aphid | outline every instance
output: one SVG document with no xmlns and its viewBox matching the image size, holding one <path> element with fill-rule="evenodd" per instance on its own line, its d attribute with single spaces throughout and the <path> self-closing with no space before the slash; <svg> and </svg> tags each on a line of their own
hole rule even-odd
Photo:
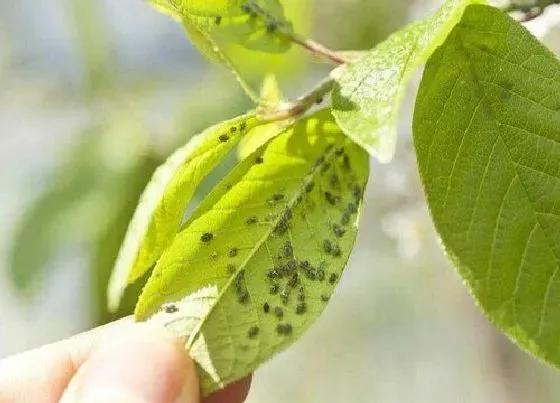
<svg viewBox="0 0 560 403">
<path fill-rule="evenodd" d="M 247 4 L 243 4 L 241 7 L 242 12 L 246 13 L 250 13 L 251 11 L 251 7 Z"/>
<path fill-rule="evenodd" d="M 320 297 L 323 302 L 328 302 L 329 300 L 329 296 L 328 296 L 324 294 L 322 295 L 320 296 L 322 297 Z"/>
<path fill-rule="evenodd" d="M 300 315 L 305 313 L 307 309 L 306 303 L 304 302 L 300 302 L 296 307 L 296 314 Z"/>
<path fill-rule="evenodd" d="M 361 199 L 362 195 L 362 191 L 360 187 L 359 186 L 355 184 L 352 189 L 353 193 L 354 196 L 357 201 Z"/>
<path fill-rule="evenodd" d="M 234 248 L 230 249 L 230 250 L 228 254 L 228 256 L 232 258 L 237 256 L 238 254 L 238 248 Z"/>
<path fill-rule="evenodd" d="M 202 234 L 201 238 L 200 238 L 202 242 L 206 242 L 205 243 L 209 242 L 213 239 L 214 235 L 211 233 L 207 233 L 209 232 Z"/>
<path fill-rule="evenodd" d="M 339 197 L 334 195 L 331 193 L 327 191 L 325 192 L 324 193 L 325 198 L 331 205 L 335 205 L 339 200 Z"/>
<path fill-rule="evenodd" d="M 348 211 L 352 214 L 354 214 L 358 212 L 357 207 L 355 203 L 352 202 L 348 204 Z"/>
<path fill-rule="evenodd" d="M 342 147 L 338 148 L 335 152 L 335 153 L 337 156 L 341 156 L 344 152 L 344 147 Z"/>
<path fill-rule="evenodd" d="M 302 202 L 303 198 L 303 196 L 302 195 L 298 195 L 298 196 L 296 200 L 296 204 L 300 204 Z"/>
<path fill-rule="evenodd" d="M 246 122 L 242 122 L 239 127 L 240 131 L 244 131 L 246 129 L 247 125 L 247 123 Z"/>
<path fill-rule="evenodd" d="M 283 304 L 286 305 L 288 301 L 290 293 L 290 289 L 289 287 L 285 287 L 281 290 L 280 294 L 280 298 Z"/>
<path fill-rule="evenodd" d="M 299 280 L 299 277 L 297 273 L 298 272 L 294 273 L 288 282 L 288 286 L 293 287 L 295 287 L 297 284 Z"/>
<path fill-rule="evenodd" d="M 270 311 L 270 306 L 268 302 L 265 302 L 263 306 L 263 310 L 265 313 L 269 313 Z"/>
<path fill-rule="evenodd" d="M 253 338 L 257 336 L 259 332 L 259 328 L 257 326 L 253 326 L 251 327 L 250 327 L 247 334 L 249 338 Z"/>
<path fill-rule="evenodd" d="M 269 21 L 267 24 L 266 29 L 268 33 L 272 33 L 276 31 L 278 27 L 276 23 L 272 21 Z"/>
<path fill-rule="evenodd" d="M 274 282 L 275 283 L 272 283 L 269 290 L 271 295 L 275 295 L 278 294 L 280 287 L 278 283 Z"/>
<path fill-rule="evenodd" d="M 274 315 L 280 319 L 282 319 L 284 315 L 284 312 L 282 308 L 277 306 L 274 310 Z"/>
<path fill-rule="evenodd" d="M 305 301 L 305 296 L 303 287 L 300 287 L 298 294 L 298 301 L 303 302 Z"/>
<path fill-rule="evenodd" d="M 333 224 L 333 231 L 336 237 L 340 238 L 344 235 L 345 231 L 344 229 L 337 224 Z"/>
<path fill-rule="evenodd" d="M 292 214 L 292 210 L 289 208 L 287 208 L 284 210 L 283 217 L 285 220 L 289 220 L 292 219 L 293 215 Z"/>
<path fill-rule="evenodd" d="M 310 261 L 304 260 L 300 262 L 300 267 L 305 270 L 306 269 L 310 268 L 310 263 L 308 262 Z"/>
<path fill-rule="evenodd" d="M 286 241 L 283 248 L 283 253 L 284 257 L 291 257 L 293 254 L 293 249 L 292 245 L 290 241 Z"/>
<path fill-rule="evenodd" d="M 333 249 L 333 245 L 331 241 L 327 239 L 326 238 L 323 242 L 323 248 L 326 254 L 331 254 Z"/>
<path fill-rule="evenodd" d="M 329 164 L 328 162 L 324 164 L 321 169 L 321 173 L 325 173 L 330 167 L 330 162 Z"/>
<path fill-rule="evenodd" d="M 350 214 L 347 212 L 345 212 L 342 216 L 341 220 L 341 224 L 344 225 L 348 225 L 348 224 L 350 220 Z"/>
<path fill-rule="evenodd" d="M 341 250 L 339 246 L 340 245 L 334 245 L 333 248 L 332 252 L 332 256 L 337 257 L 341 256 Z"/>
<path fill-rule="evenodd" d="M 258 156 L 257 158 L 256 156 L 255 163 L 257 164 L 261 164 L 265 161 L 264 160 L 262 156 Z"/>
<path fill-rule="evenodd" d="M 329 277 L 329 282 L 332 286 L 333 285 L 336 283 L 338 277 L 335 273 L 331 273 Z"/>
<path fill-rule="evenodd" d="M 317 271 L 314 269 L 311 268 L 307 270 L 306 271 L 305 273 L 307 278 L 313 281 L 317 279 L 318 275 Z"/>
<path fill-rule="evenodd" d="M 315 103 L 318 105 L 322 103 L 323 103 L 324 100 L 323 97 L 318 97 L 317 99 L 316 97 Z"/>
<path fill-rule="evenodd" d="M 164 309 L 166 314 L 172 314 L 178 312 L 179 309 L 178 308 L 176 305 L 166 305 Z"/>
<path fill-rule="evenodd" d="M 290 259 L 286 264 L 286 266 L 285 266 L 288 272 L 292 272 L 297 269 L 297 261 L 294 259 Z"/>
<path fill-rule="evenodd" d="M 350 159 L 348 155 L 346 154 L 344 154 L 343 161 L 343 165 L 346 170 L 349 170 L 350 168 Z"/>
<path fill-rule="evenodd" d="M 324 269 L 320 268 L 321 269 L 317 269 L 317 279 L 322 282 L 323 281 L 325 280 L 325 273 Z"/>
<path fill-rule="evenodd" d="M 230 131 L 231 133 L 235 133 L 237 131 L 237 127 L 236 126 L 232 126 L 231 128 L 230 126 Z"/>
<path fill-rule="evenodd" d="M 306 183 L 305 190 L 308 194 L 309 193 L 313 190 L 314 186 L 314 182 L 309 182 L 307 185 Z"/>
<path fill-rule="evenodd" d="M 248 301 L 249 297 L 247 290 L 243 289 L 239 290 L 238 291 L 238 300 L 241 304 L 245 304 Z"/>
<path fill-rule="evenodd" d="M 236 267 L 232 264 L 228 264 L 227 267 L 227 269 L 230 274 L 234 274 L 236 271 Z"/>
<path fill-rule="evenodd" d="M 252 216 L 248 218 L 247 217 L 246 223 L 249 224 L 249 225 L 254 224 L 258 222 L 258 218 L 256 216 Z"/>
<path fill-rule="evenodd" d="M 315 165 L 318 166 L 324 163 L 324 156 L 321 156 L 316 160 Z"/>
<path fill-rule="evenodd" d="M 276 329 L 278 334 L 284 335 L 288 335 L 292 333 L 292 326 L 289 324 L 278 324 Z"/>
<path fill-rule="evenodd" d="M 277 224 L 274 230 L 274 231 L 276 234 L 277 235 L 282 235 L 287 231 L 288 227 L 287 221 L 283 218 L 277 223 Z"/>
<path fill-rule="evenodd" d="M 216 259 L 218 256 L 218 252 L 216 251 L 214 251 L 211 253 L 211 257 L 214 259 Z"/>
<path fill-rule="evenodd" d="M 215 23 L 215 25 L 220 25 L 222 18 L 221 16 L 216 16 L 214 21 Z"/>
<path fill-rule="evenodd" d="M 284 195 L 282 194 L 274 194 L 272 197 L 273 200 L 275 201 L 279 201 L 284 200 Z"/>
<path fill-rule="evenodd" d="M 223 143 L 227 142 L 229 140 L 229 136 L 225 134 L 223 134 L 219 136 L 219 140 Z"/>
</svg>

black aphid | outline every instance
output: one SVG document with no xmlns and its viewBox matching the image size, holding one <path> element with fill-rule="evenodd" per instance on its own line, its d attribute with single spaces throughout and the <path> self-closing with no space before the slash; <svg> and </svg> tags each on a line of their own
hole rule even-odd
<svg viewBox="0 0 560 403">
<path fill-rule="evenodd" d="M 284 312 L 282 308 L 280 307 L 275 307 L 274 311 L 274 315 L 280 319 L 282 319 L 284 315 Z"/>
<path fill-rule="evenodd" d="M 284 335 L 288 335 L 292 333 L 292 326 L 289 324 L 278 324 L 276 329 L 278 334 Z"/>
<path fill-rule="evenodd" d="M 317 167 L 318 166 L 324 163 L 325 158 L 323 157 L 325 156 L 320 156 L 316 161 L 315 163 Z"/>
<path fill-rule="evenodd" d="M 315 102 L 317 105 L 323 103 L 324 100 L 323 97 L 319 97 L 317 98 L 316 98 Z"/>
<path fill-rule="evenodd" d="M 299 277 L 297 272 L 295 273 L 294 273 L 288 282 L 288 286 L 290 287 L 294 287 L 298 284 L 299 280 Z"/>
<path fill-rule="evenodd" d="M 288 228 L 288 224 L 286 220 L 283 217 L 277 224 L 274 230 L 274 231 L 276 234 L 277 235 L 282 235 L 286 232 Z"/>
<path fill-rule="evenodd" d="M 230 126 L 230 131 L 231 133 L 235 133 L 237 131 L 237 127 L 236 126 L 232 126 L 231 128 Z"/>
<path fill-rule="evenodd" d="M 202 242 L 206 242 L 205 243 L 209 242 L 213 239 L 214 235 L 211 233 L 207 233 L 209 232 L 202 234 L 201 238 L 200 238 Z"/>
<path fill-rule="evenodd" d="M 358 210 L 356 204 L 352 202 L 348 204 L 348 213 L 349 211 L 352 215 L 353 214 L 357 213 Z"/>
<path fill-rule="evenodd" d="M 247 123 L 246 122 L 242 122 L 239 127 L 240 131 L 244 131 L 246 129 L 247 125 Z"/>
<path fill-rule="evenodd" d="M 325 280 L 325 273 L 324 269 L 320 268 L 321 269 L 317 269 L 317 279 L 322 282 L 323 281 Z"/>
<path fill-rule="evenodd" d="M 329 283 L 332 285 L 334 285 L 336 282 L 338 278 L 338 277 L 335 273 L 331 273 L 329 277 Z"/>
<path fill-rule="evenodd" d="M 350 168 L 350 159 L 348 155 L 346 154 L 344 154 L 343 161 L 343 165 L 346 170 L 349 170 Z"/>
<path fill-rule="evenodd" d="M 225 134 L 223 134 L 219 136 L 219 140 L 223 143 L 227 142 L 229 140 L 229 136 Z"/>
<path fill-rule="evenodd" d="M 305 190 L 308 194 L 309 193 L 313 190 L 314 186 L 314 182 L 309 182 L 307 185 L 306 183 Z"/>
<path fill-rule="evenodd" d="M 269 21 L 266 26 L 266 29 L 268 33 L 272 33 L 276 31 L 278 27 L 276 23 L 272 21 Z"/>
<path fill-rule="evenodd" d="M 337 224 L 333 224 L 333 233 L 334 233 L 336 237 L 340 238 L 344 236 L 345 231 L 342 227 Z"/>
<path fill-rule="evenodd" d="M 293 215 L 292 214 L 292 210 L 289 208 L 287 208 L 284 210 L 283 217 L 285 220 L 289 220 L 292 219 Z"/>
<path fill-rule="evenodd" d="M 323 248 L 326 254 L 331 254 L 333 249 L 333 245 L 331 241 L 327 239 L 326 238 L 323 242 Z"/>
<path fill-rule="evenodd" d="M 178 308 L 176 305 L 166 305 L 164 309 L 166 314 L 172 314 L 178 312 L 179 309 Z"/>
<path fill-rule="evenodd" d="M 280 294 L 280 298 L 283 304 L 286 305 L 288 301 L 290 294 L 290 290 L 292 290 L 288 287 L 284 287 L 281 291 Z"/>
<path fill-rule="evenodd" d="M 353 187 L 352 191 L 355 198 L 358 202 L 361 199 L 362 195 L 362 190 L 359 186 L 355 184 Z"/>
<path fill-rule="evenodd" d="M 293 249 L 292 245 L 290 241 L 286 241 L 283 247 L 283 253 L 284 257 L 291 257 L 293 254 Z"/>
<path fill-rule="evenodd" d="M 284 200 L 284 195 L 282 194 L 274 194 L 272 197 L 273 200 L 275 201 L 279 201 Z"/>
<path fill-rule="evenodd" d="M 265 161 L 264 160 L 262 156 L 258 156 L 257 158 L 256 156 L 255 163 L 257 164 L 261 164 Z"/>
<path fill-rule="evenodd" d="M 311 266 L 309 262 L 310 261 L 304 260 L 300 262 L 300 267 L 305 270 L 305 269 L 309 269 Z"/>
<path fill-rule="evenodd" d="M 280 287 L 278 283 L 272 283 L 269 290 L 270 292 L 270 294 L 274 295 L 278 294 Z"/>
<path fill-rule="evenodd" d="M 305 301 L 305 296 L 303 287 L 300 287 L 299 291 L 298 292 L 298 301 L 303 302 Z"/>
<path fill-rule="evenodd" d="M 249 299 L 249 295 L 247 291 L 248 290 L 243 289 L 238 291 L 238 301 L 243 304 L 247 302 Z"/>
<path fill-rule="evenodd" d="M 325 198 L 331 205 L 335 205 L 339 200 L 339 197 L 334 195 L 331 193 L 327 191 L 325 192 L 324 193 Z"/>
<path fill-rule="evenodd" d="M 341 220 L 341 224 L 344 225 L 344 226 L 349 224 L 350 218 L 350 214 L 347 212 L 345 212 L 342 216 Z"/>
<path fill-rule="evenodd" d="M 305 313 L 307 311 L 307 307 L 305 302 L 300 302 L 296 307 L 296 314 L 300 315 Z"/>
<path fill-rule="evenodd" d="M 330 176 L 329 181 L 330 185 L 333 187 L 337 187 L 339 184 L 339 180 L 337 176 L 333 174 L 333 175 Z"/>
<path fill-rule="evenodd" d="M 215 25 L 220 25 L 221 21 L 222 21 L 222 17 L 220 16 L 216 16 L 214 21 Z"/>
<path fill-rule="evenodd" d="M 268 302 L 265 302 L 263 306 L 263 309 L 264 313 L 269 313 L 270 311 L 270 306 Z"/>
<path fill-rule="evenodd" d="M 321 169 L 321 173 L 325 173 L 330 167 L 330 163 L 328 162 L 324 164 Z"/>
<path fill-rule="evenodd" d="M 303 196 L 302 195 L 298 195 L 298 196 L 296 200 L 296 204 L 300 204 L 302 202 L 303 198 Z"/>
<path fill-rule="evenodd" d="M 259 332 L 259 328 L 257 326 L 253 326 L 251 327 L 250 327 L 247 334 L 249 338 L 253 338 L 257 336 Z"/>
<path fill-rule="evenodd" d="M 322 295 L 320 296 L 322 297 L 320 297 L 323 302 L 328 302 L 329 300 L 329 296 L 328 296 L 324 294 Z"/>
<path fill-rule="evenodd" d="M 285 267 L 288 273 L 292 272 L 297 269 L 297 263 L 296 259 L 290 259 L 286 264 L 286 266 Z"/>
<path fill-rule="evenodd" d="M 344 147 L 342 147 L 338 148 L 335 152 L 335 153 L 337 156 L 341 156 L 344 152 Z"/>
<path fill-rule="evenodd" d="M 339 246 L 340 245 L 334 245 L 333 248 L 332 253 L 331 251 L 332 256 L 337 257 L 341 256 L 341 250 Z"/>
<path fill-rule="evenodd" d="M 248 218 L 247 217 L 246 223 L 249 224 L 249 225 L 254 224 L 258 222 L 258 218 L 256 216 L 252 216 Z"/>
<path fill-rule="evenodd" d="M 241 7 L 242 12 L 249 13 L 252 11 L 250 6 L 247 4 L 243 4 Z"/>
<path fill-rule="evenodd" d="M 235 273 L 236 271 L 236 267 L 232 264 L 228 264 L 227 267 L 228 272 L 231 274 Z"/>
<path fill-rule="evenodd" d="M 313 281 L 317 279 L 318 278 L 318 274 L 317 270 L 313 269 L 314 268 L 310 268 L 305 271 L 305 273 L 307 278 Z"/>
<path fill-rule="evenodd" d="M 238 248 L 234 248 L 230 249 L 230 250 L 228 254 L 228 256 L 232 258 L 237 256 L 238 254 L 238 250 L 239 252 Z"/>
</svg>

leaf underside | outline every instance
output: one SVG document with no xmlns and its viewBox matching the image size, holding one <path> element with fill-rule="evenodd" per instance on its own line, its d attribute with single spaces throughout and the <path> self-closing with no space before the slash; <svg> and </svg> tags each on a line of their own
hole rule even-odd
<svg viewBox="0 0 560 403">
<path fill-rule="evenodd" d="M 556 366 L 560 366 L 560 161 L 560 62 L 523 27 L 505 14 L 491 7 L 476 5 L 467 8 L 462 19 L 427 64 L 417 99 L 413 125 L 419 169 L 433 219 L 447 251 L 486 315 L 501 329 L 528 351 Z"/>
<path fill-rule="evenodd" d="M 304 332 L 323 310 L 341 275 L 355 240 L 360 205 L 369 170 L 367 153 L 344 136 L 334 122 L 329 111 L 322 111 L 297 123 L 259 149 L 235 168 L 199 206 L 158 262 L 136 308 L 136 319 L 160 322 L 183 338 L 198 366 L 203 392 L 207 394 L 245 376 L 273 355 L 285 348 Z"/>
<path fill-rule="evenodd" d="M 420 64 L 424 63 L 434 50 L 445 38 L 460 18 L 466 6 L 477 1 L 469 0 L 448 0 L 433 16 L 419 22 L 412 24 L 393 34 L 386 40 L 354 62 L 342 67 L 333 73 L 338 84 L 333 91 L 333 115 L 344 132 L 382 162 L 389 162 L 394 155 L 397 135 L 396 125 L 400 103 L 407 84 L 412 74 Z"/>
<path fill-rule="evenodd" d="M 247 114 L 216 125 L 206 130 L 201 134 L 190 139 L 186 145 L 180 148 L 161 166 L 157 169 L 141 198 L 137 209 L 131 222 L 116 262 L 109 284 L 108 292 L 109 306 L 112 311 L 116 310 L 124 289 L 146 273 L 154 264 L 174 238 L 180 226 L 184 212 L 198 185 L 215 167 L 219 162 L 237 143 L 242 136 L 258 124 L 255 114 Z"/>
</svg>

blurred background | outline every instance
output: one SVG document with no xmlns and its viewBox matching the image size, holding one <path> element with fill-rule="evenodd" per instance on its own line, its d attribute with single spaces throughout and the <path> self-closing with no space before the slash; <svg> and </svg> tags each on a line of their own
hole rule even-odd
<svg viewBox="0 0 560 403">
<path fill-rule="evenodd" d="M 0 358 L 68 336 L 113 319 L 105 310 L 105 287 L 114 259 L 139 195 L 153 171 L 172 150 L 205 127 L 249 109 L 252 105 L 226 70 L 209 64 L 189 43 L 179 25 L 139 0 L 23 0 L 0 2 Z M 417 176 L 410 132 L 411 113 L 417 78 L 403 107 L 396 161 L 388 166 L 373 163 L 360 236 L 343 279 L 325 313 L 295 346 L 271 360 L 256 374 L 248 402 L 475 402 L 479 403 L 560 402 L 560 373 L 543 365 L 516 348 L 481 316 L 461 281 L 444 256 L 430 222 Z M 439 2 L 395 0 L 391 2 L 376 0 L 283 0 L 296 30 L 336 49 L 367 49 L 407 22 L 433 10 Z M 242 70 L 257 90 L 266 70 L 275 72 L 286 97 L 293 97 L 325 75 L 329 68 L 296 49 L 282 56 L 267 56 L 239 51 Z M 560 51 L 560 13 L 557 8 L 530 25 L 552 50 Z M 234 154 L 214 177 L 214 181 L 236 163 Z M 210 180 L 197 195 L 199 199 L 209 190 Z"/>
</svg>

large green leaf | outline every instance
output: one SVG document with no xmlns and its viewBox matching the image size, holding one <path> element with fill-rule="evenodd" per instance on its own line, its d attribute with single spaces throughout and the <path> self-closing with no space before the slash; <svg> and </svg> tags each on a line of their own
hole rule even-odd
<svg viewBox="0 0 560 403">
<path fill-rule="evenodd" d="M 439 46 L 460 18 L 466 6 L 470 3 L 481 2 L 476 0 L 449 0 L 432 16 L 419 22 L 412 24 L 393 34 L 360 59 L 332 72 L 338 84 L 333 91 L 333 114 L 344 132 L 382 162 L 387 162 L 392 159 L 395 150 L 397 117 L 402 96 L 411 75 L 420 64 L 424 63 L 438 45 Z"/>
<path fill-rule="evenodd" d="M 208 393 L 244 376 L 273 355 L 286 347 L 305 331 L 323 310 L 344 268 L 353 246 L 357 230 L 359 208 L 368 174 L 368 154 L 341 133 L 329 111 L 322 111 L 297 123 L 259 149 L 235 168 L 199 206 L 158 262 L 136 308 L 137 320 L 152 320 L 163 324 L 183 338 L 198 366 L 203 392 Z"/>
<path fill-rule="evenodd" d="M 110 310 L 116 310 L 125 287 L 142 276 L 150 269 L 174 238 L 179 227 L 185 210 L 196 188 L 246 132 L 259 123 L 254 114 L 247 114 L 219 124 L 190 139 L 188 143 L 179 149 L 160 167 L 156 171 L 141 198 L 138 207 L 130 224 L 109 283 L 108 296 Z"/>
<path fill-rule="evenodd" d="M 421 84 L 414 115 L 414 137 L 420 172 L 432 216 L 446 249 L 486 315 L 502 330 L 527 350 L 556 366 L 560 366 L 560 75 L 560 62 L 518 23 L 497 9 L 476 5 L 467 8 L 461 21 L 428 62 Z"/>
</svg>

